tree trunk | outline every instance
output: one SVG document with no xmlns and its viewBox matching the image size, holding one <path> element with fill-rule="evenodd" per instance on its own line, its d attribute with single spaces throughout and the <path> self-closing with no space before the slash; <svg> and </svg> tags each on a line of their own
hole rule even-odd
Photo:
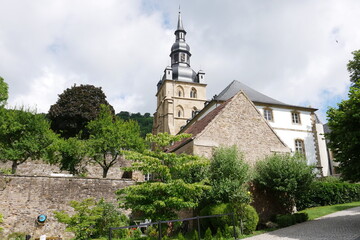
<svg viewBox="0 0 360 240">
<path fill-rule="evenodd" d="M 103 167 L 103 178 L 106 178 L 107 176 L 107 172 L 108 174 L 109 167 Z"/>
<path fill-rule="evenodd" d="M 13 161 L 12 162 L 12 168 L 11 173 L 14 174 L 16 173 L 17 168 L 18 164 L 17 160 Z"/>
</svg>

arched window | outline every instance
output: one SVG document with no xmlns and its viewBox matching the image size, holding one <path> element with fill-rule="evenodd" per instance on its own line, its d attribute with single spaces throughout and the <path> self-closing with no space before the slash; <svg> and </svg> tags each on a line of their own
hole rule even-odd
<svg viewBox="0 0 360 240">
<path fill-rule="evenodd" d="M 296 139 L 295 142 L 295 152 L 302 154 L 306 155 L 305 154 L 305 150 L 304 141 L 301 139 Z"/>
<path fill-rule="evenodd" d="M 182 87 L 180 86 L 179 85 L 176 89 L 176 93 L 178 97 L 184 97 L 184 91 Z"/>
<path fill-rule="evenodd" d="M 190 92 L 190 98 L 197 98 L 197 92 L 195 88 L 192 88 Z"/>
<path fill-rule="evenodd" d="M 185 117 L 184 116 L 184 111 L 182 107 L 183 106 L 178 105 L 176 108 L 176 112 L 175 113 L 176 115 L 175 116 L 179 118 Z"/>
</svg>

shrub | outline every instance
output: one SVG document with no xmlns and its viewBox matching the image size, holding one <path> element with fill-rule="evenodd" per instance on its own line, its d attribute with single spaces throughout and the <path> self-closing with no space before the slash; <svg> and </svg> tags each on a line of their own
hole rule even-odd
<svg viewBox="0 0 360 240">
<path fill-rule="evenodd" d="M 295 154 L 294 156 L 287 154 L 280 155 L 273 155 L 268 157 L 262 161 L 257 162 L 255 168 L 255 181 L 260 185 L 271 190 L 278 199 L 279 202 L 283 205 L 285 210 L 291 213 L 295 204 L 295 198 L 307 191 L 315 176 L 313 172 L 313 167 L 307 165 L 306 160 L 302 155 Z"/>
<path fill-rule="evenodd" d="M 195 230 L 193 235 L 192 238 L 194 240 L 200 240 L 198 234 L 199 233 Z"/>
<path fill-rule="evenodd" d="M 220 228 L 218 228 L 216 233 L 215 238 L 217 240 L 221 240 L 223 237 L 222 232 Z"/>
<path fill-rule="evenodd" d="M 207 228 L 207 229 L 204 236 L 204 240 L 212 240 L 212 233 L 210 229 L 211 228 Z"/>
<path fill-rule="evenodd" d="M 279 226 L 280 227 L 285 227 L 293 225 L 296 223 L 299 223 L 304 222 L 308 220 L 308 214 L 306 213 L 295 213 L 295 214 L 277 215 L 276 218 L 276 222 Z"/>
<path fill-rule="evenodd" d="M 243 204 L 236 209 L 237 217 L 239 220 L 241 219 L 243 223 L 243 228 L 242 230 L 243 234 L 250 234 L 254 231 L 256 230 L 257 225 L 259 221 L 259 219 L 258 215 L 256 211 L 252 206 Z"/>
<path fill-rule="evenodd" d="M 25 233 L 19 232 L 13 232 L 15 233 L 10 233 L 12 234 L 8 235 L 7 239 L 10 240 L 21 240 L 25 239 L 26 235 Z"/>
<path fill-rule="evenodd" d="M 3 216 L 0 212 L 0 224 L 3 223 Z M 0 234 L 3 230 L 4 229 L 0 227 Z"/>
<path fill-rule="evenodd" d="M 360 201 L 360 184 L 355 184 L 344 182 L 335 182 L 319 181 L 315 181 L 310 185 L 310 189 L 305 193 L 297 198 L 296 201 L 299 210 L 311 207 L 331 205 L 338 204 L 346 203 L 356 201 Z"/>
<path fill-rule="evenodd" d="M 210 184 L 212 187 L 209 198 L 210 202 L 223 203 L 235 202 L 248 203 L 250 202 L 250 196 L 246 193 L 248 192 L 246 184 L 250 178 L 249 173 L 249 168 L 248 164 L 244 160 L 243 156 L 237 149 L 235 145 L 231 147 L 220 147 L 215 150 L 212 158 L 210 163 L 209 176 Z"/>
<path fill-rule="evenodd" d="M 185 238 L 181 232 L 179 234 L 178 232 L 177 239 L 180 240 L 185 240 Z"/>
<path fill-rule="evenodd" d="M 294 218 L 293 215 L 289 214 L 285 214 L 287 215 L 278 215 L 276 218 L 276 222 L 279 226 L 280 227 L 285 227 L 290 226 L 296 223 Z"/>
<path fill-rule="evenodd" d="M 235 224 L 240 227 L 240 218 L 243 224 L 243 230 L 242 228 L 244 234 L 250 234 L 255 230 L 258 223 L 259 219 L 258 215 L 256 211 L 252 206 L 245 204 L 237 204 L 239 205 L 231 204 L 227 204 L 221 203 L 223 204 L 212 205 L 205 208 L 201 211 L 201 215 L 217 215 L 235 212 L 236 218 L 235 216 L 236 221 Z M 222 217 L 210 218 L 206 221 L 203 222 L 204 228 L 210 227 L 214 233 L 218 228 L 225 229 L 225 225 L 233 225 L 232 216 L 224 216 Z"/>
</svg>

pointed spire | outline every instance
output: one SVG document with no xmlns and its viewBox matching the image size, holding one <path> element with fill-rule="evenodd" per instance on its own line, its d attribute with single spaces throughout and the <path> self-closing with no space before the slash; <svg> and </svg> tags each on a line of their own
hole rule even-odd
<svg viewBox="0 0 360 240">
<path fill-rule="evenodd" d="M 180 31 L 185 31 L 183 27 L 183 25 L 181 16 L 180 5 L 179 8 L 179 13 L 178 18 L 177 31 L 182 30 Z"/>
</svg>

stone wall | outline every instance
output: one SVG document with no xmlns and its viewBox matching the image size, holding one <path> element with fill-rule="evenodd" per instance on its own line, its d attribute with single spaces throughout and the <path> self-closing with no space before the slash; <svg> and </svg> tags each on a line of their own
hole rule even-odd
<svg viewBox="0 0 360 240">
<path fill-rule="evenodd" d="M 13 232 L 23 232 L 30 235 L 34 238 L 44 234 L 51 237 L 61 237 L 66 240 L 72 237 L 72 233 L 65 232 L 65 225 L 58 223 L 54 217 L 53 212 L 63 210 L 69 212 L 73 211 L 69 205 L 69 201 L 74 200 L 79 201 L 88 198 L 93 198 L 98 199 L 103 198 L 107 201 L 116 203 L 116 198 L 115 191 L 135 183 L 131 180 L 112 179 L 61 177 L 6 175 L 0 175 L 0 211 L 3 215 L 4 223 L 0 225 L 5 229 L 1 238 Z M 44 226 L 37 226 L 36 219 L 39 214 L 45 214 L 48 218 Z"/>
</svg>

